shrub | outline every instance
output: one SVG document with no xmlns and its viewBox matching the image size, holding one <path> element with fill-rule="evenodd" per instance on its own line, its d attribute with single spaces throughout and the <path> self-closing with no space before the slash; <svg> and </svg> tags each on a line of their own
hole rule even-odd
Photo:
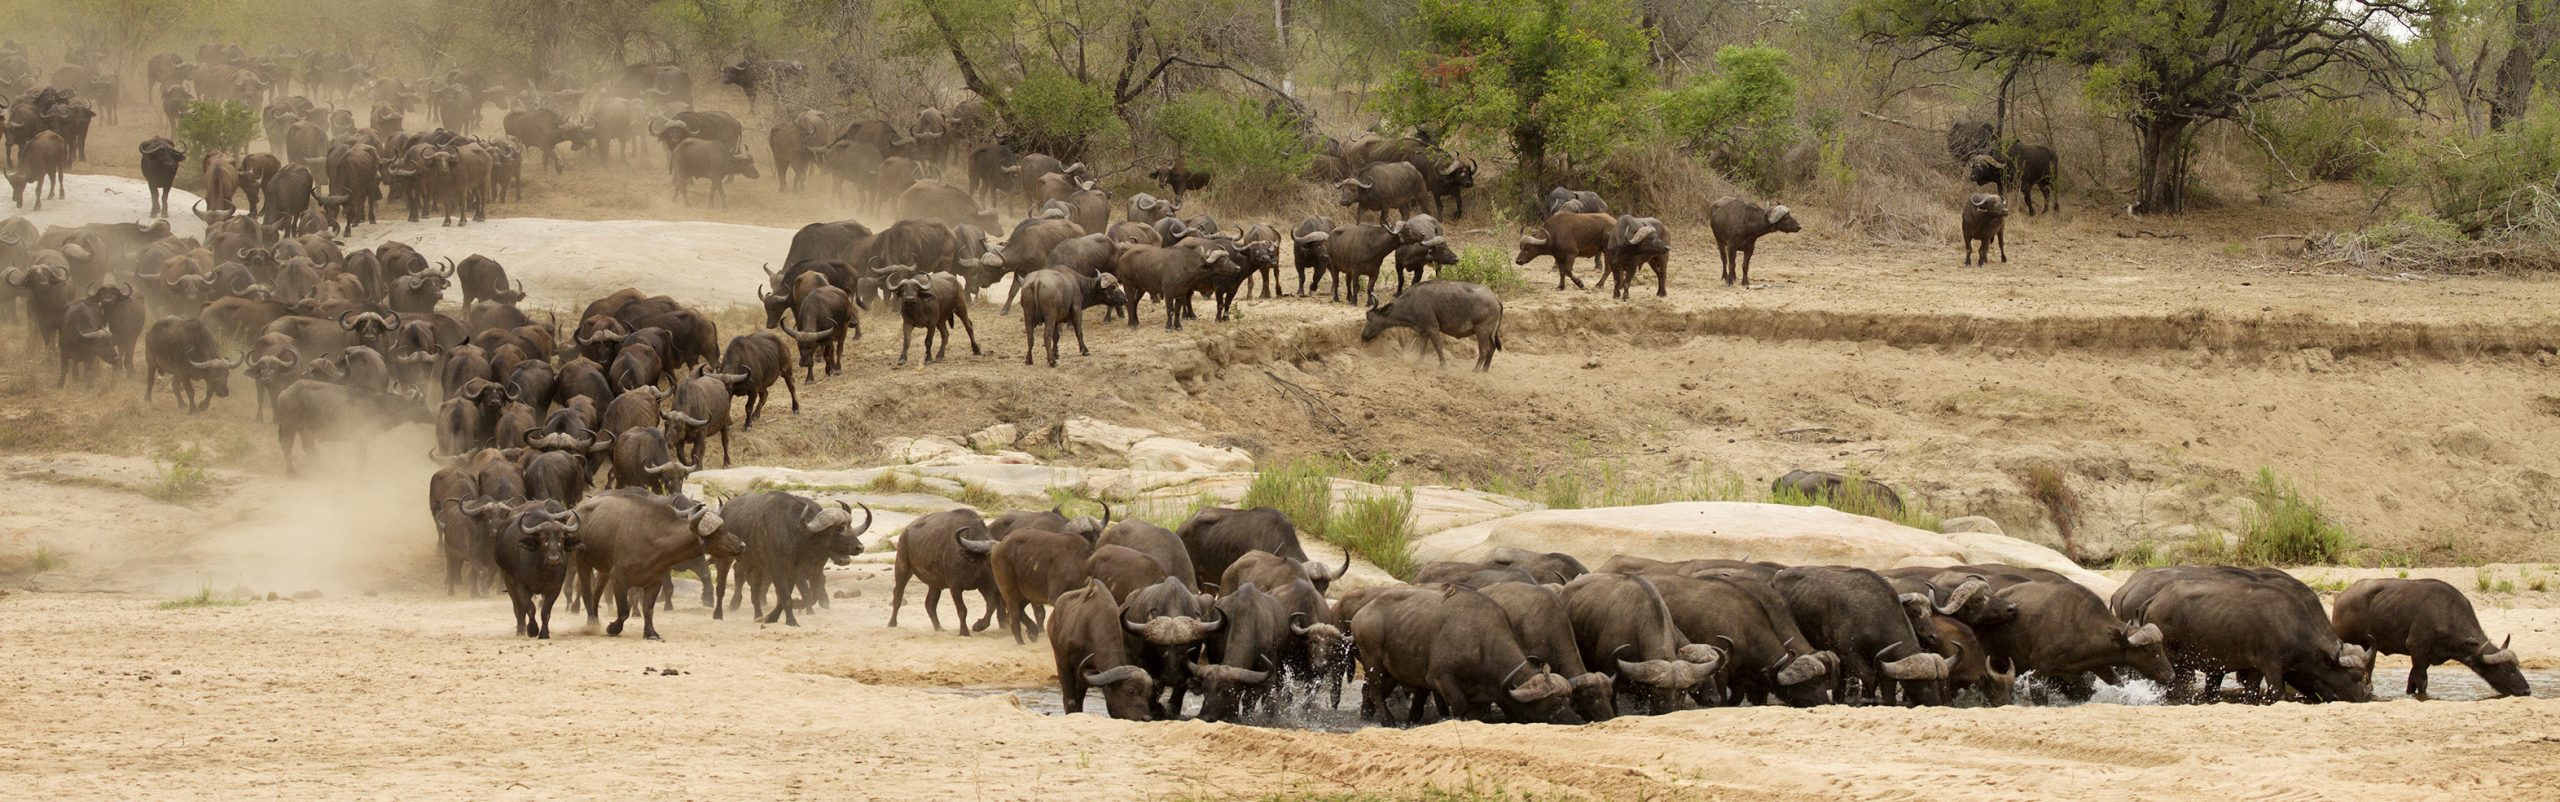
<svg viewBox="0 0 2560 802">
<path fill-rule="evenodd" d="M 1190 93 L 1163 106 L 1155 115 L 1155 127 L 1174 147 L 1189 169 L 1209 171 L 1215 178 L 1210 190 L 1227 196 L 1241 195 L 1264 204 L 1297 190 L 1297 178 L 1306 171 L 1312 153 L 1289 117 L 1250 99 L 1233 99 L 1210 93 Z"/>
<path fill-rule="evenodd" d="M 1125 130 L 1125 125 L 1115 113 L 1109 90 L 1102 86 L 1083 82 L 1046 63 L 1036 65 L 1006 95 L 1009 123 L 1024 137 L 1032 152 L 1045 152 L 1070 161 L 1081 157 L 1092 140 Z"/>
<path fill-rule="evenodd" d="M 2262 468 L 2250 492 L 2257 508 L 2243 525 L 2237 556 L 2244 561 L 2269 565 L 2335 564 L 2344 558 L 2353 541 L 2344 528 L 2329 519 L 2317 501 L 2304 498 L 2290 482 L 2279 479 L 2271 470 Z"/>
<path fill-rule="evenodd" d="M 2018 477 L 2030 498 L 2034 499 L 2044 511 L 2048 521 L 2055 526 L 2066 557 L 2077 561 L 2079 557 L 2075 536 L 2076 528 L 2082 517 L 2080 500 L 2067 484 L 2067 476 L 2061 469 L 2051 465 L 2037 465 L 2031 467 Z"/>
<path fill-rule="evenodd" d="M 196 594 L 188 597 L 166 600 L 157 605 L 158 609 L 165 610 L 246 606 L 250 600 L 213 594 L 209 587 L 205 587 Z"/>
<path fill-rule="evenodd" d="M 1399 493 L 1381 493 L 1353 499 L 1346 504 L 1342 514 L 1331 520 L 1326 540 L 1346 547 L 1399 579 L 1409 578 L 1417 566 L 1412 546 L 1414 491 L 1408 486 Z"/>
<path fill-rule="evenodd" d="M 965 505 L 983 510 L 993 510 L 1003 507 L 1006 502 L 1005 497 L 983 484 L 975 482 L 963 482 L 954 499 Z"/>
<path fill-rule="evenodd" d="M 154 465 L 160 471 L 152 485 L 146 488 L 146 495 L 155 500 L 175 504 L 185 504 L 200 499 L 211 491 L 213 483 L 212 478 L 205 466 L 206 456 L 198 446 L 189 445 L 184 448 L 164 451 L 154 457 Z"/>
<path fill-rule="evenodd" d="M 254 111 L 238 101 L 224 100 L 220 101 L 192 101 L 177 122 L 178 139 L 182 150 L 190 154 L 203 154 L 218 150 L 236 156 L 246 153 L 249 143 L 258 133 L 258 120 Z"/>
<path fill-rule="evenodd" d="M 2310 180 L 2341 181 L 2363 178 L 2405 137 L 2398 120 L 2391 115 L 2378 114 L 2358 103 L 2305 100 L 2266 105 L 2247 125 L 2273 149 L 2272 157 L 2283 163 L 2274 170 L 2281 174 L 2287 169 Z"/>
<path fill-rule="evenodd" d="M 1258 468 L 1240 504 L 1244 508 L 1272 507 L 1285 514 L 1298 530 L 1319 538 L 1326 538 L 1332 515 L 1332 489 L 1330 468 L 1321 458 L 1304 458 L 1268 468 Z"/>
<path fill-rule="evenodd" d="M 1782 182 L 1780 160 L 1799 134 L 1792 120 L 1796 105 L 1796 89 L 1786 52 L 1773 47 L 1728 45 L 1719 49 L 1715 56 L 1720 75 L 1670 92 L 1663 99 L 1663 119 L 1671 134 L 1685 143 L 1704 150 L 1717 168 L 1764 191 L 1774 191 Z"/>
<path fill-rule="evenodd" d="M 1444 266 L 1436 275 L 1437 279 L 1475 283 L 1486 287 L 1501 295 L 1510 295 L 1526 289 L 1527 283 L 1509 257 L 1498 248 L 1477 246 L 1462 249 L 1459 264 Z"/>
</svg>

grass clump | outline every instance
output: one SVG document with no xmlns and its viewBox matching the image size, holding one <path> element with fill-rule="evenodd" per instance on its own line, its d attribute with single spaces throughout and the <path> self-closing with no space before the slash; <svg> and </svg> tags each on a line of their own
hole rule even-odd
<svg viewBox="0 0 2560 802">
<path fill-rule="evenodd" d="M 893 494 L 913 491 L 919 488 L 920 482 L 916 477 L 897 471 L 884 470 L 874 476 L 868 484 L 867 489 L 880 493 Z"/>
<path fill-rule="evenodd" d="M 247 606 L 251 600 L 213 594 L 208 586 L 191 596 L 161 601 L 156 609 L 167 610 Z"/>
<path fill-rule="evenodd" d="M 2492 589 L 2493 582 L 2492 575 L 2489 569 L 2485 567 L 2475 568 L 2475 589 L 2480 592 L 2487 592 Z"/>
<path fill-rule="evenodd" d="M 145 490 L 147 496 L 155 500 L 173 504 L 187 504 L 202 499 L 210 493 L 213 487 L 213 479 L 206 465 L 207 457 L 198 446 L 191 444 L 183 448 L 164 451 L 154 456 L 153 462 L 159 473 Z"/>
<path fill-rule="evenodd" d="M 2078 561 L 2080 556 L 2075 537 L 2076 528 L 2082 519 L 2081 502 L 2067 484 L 2067 475 L 2058 467 L 2048 464 L 2039 464 L 2029 468 L 2018 477 L 2028 496 L 2044 510 L 2047 519 L 2055 527 L 2066 558 Z"/>
<path fill-rule="evenodd" d="M 63 566 L 67 561 L 67 557 L 49 544 L 39 543 L 27 565 L 29 573 L 41 574 Z"/>
<path fill-rule="evenodd" d="M 1220 501 L 1214 496 L 1204 493 L 1191 498 L 1169 497 L 1142 498 L 1129 502 L 1118 510 L 1122 520 L 1140 520 L 1168 530 L 1178 531 L 1180 526 L 1202 510 L 1217 505 Z"/>
<path fill-rule="evenodd" d="M 1461 251 L 1459 264 L 1442 266 L 1434 277 L 1438 280 L 1461 281 L 1482 285 L 1501 295 L 1509 295 L 1527 289 L 1527 283 L 1509 257 L 1496 247 L 1467 247 Z"/>
<path fill-rule="evenodd" d="M 1325 460 L 1317 458 L 1303 458 L 1267 468 L 1258 468 L 1239 506 L 1246 509 L 1271 507 L 1283 513 L 1298 530 L 1326 540 L 1332 516 L 1332 470 Z"/>
<path fill-rule="evenodd" d="M 954 499 L 964 505 L 982 510 L 999 508 L 1005 505 L 1006 501 L 1005 497 L 982 483 L 964 481 Z"/>
<path fill-rule="evenodd" d="M 1343 512 L 1332 520 L 1327 541 L 1344 546 L 1399 579 L 1410 577 L 1419 566 L 1411 544 L 1414 527 L 1414 490 L 1408 486 L 1399 493 L 1381 493 L 1353 499 L 1346 503 Z"/>
<path fill-rule="evenodd" d="M 1854 471 L 1843 475 L 1847 479 L 1840 493 L 1813 495 L 1785 485 L 1773 485 L 1764 500 L 1768 503 L 1796 506 L 1820 506 L 1851 514 L 1892 521 L 1902 525 L 1934 532 L 1941 528 L 1943 522 L 1936 516 L 1908 503 L 1900 504 L 1898 510 L 1891 499 L 1868 489 L 1867 479 Z"/>
<path fill-rule="evenodd" d="M 2258 508 L 2249 516 L 2240 535 L 2238 555 L 2242 560 L 2269 565 L 2335 564 L 2344 559 L 2354 542 L 2348 532 L 2329 518 L 2316 500 L 2303 497 L 2291 482 L 2280 479 L 2270 470 L 2262 468 L 2250 494 Z"/>
</svg>

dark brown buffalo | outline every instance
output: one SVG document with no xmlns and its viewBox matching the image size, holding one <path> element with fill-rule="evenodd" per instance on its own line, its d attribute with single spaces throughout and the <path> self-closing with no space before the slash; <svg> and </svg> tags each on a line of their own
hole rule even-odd
<svg viewBox="0 0 2560 802">
<path fill-rule="evenodd" d="M 739 535 L 746 546 L 738 561 L 745 589 L 758 621 L 798 626 L 792 592 L 805 586 L 815 593 L 823 593 L 822 571 L 827 564 L 845 565 L 865 550 L 859 539 L 873 524 L 873 515 L 865 504 L 863 523 L 853 526 L 852 507 L 840 501 L 832 508 L 806 498 L 786 493 L 766 492 L 737 497 L 724 504 L 720 511 L 729 531 Z M 775 587 L 776 603 L 772 614 L 765 614 L 763 586 Z"/>
<path fill-rule="evenodd" d="M 1165 307 L 1165 329 L 1180 330 L 1184 319 L 1192 317 L 1191 303 L 1197 293 L 1218 279 L 1239 276 L 1243 270 L 1230 250 L 1196 239 L 1172 246 L 1162 247 L 1128 244 L 1118 246 L 1115 258 L 1119 280 L 1126 294 L 1125 310 L 1130 328 L 1138 325 L 1138 306 L 1150 295 L 1160 298 Z"/>
<path fill-rule="evenodd" d="M 1890 517 L 1905 515 L 1905 506 L 1898 494 L 1888 486 L 1871 479 L 1847 477 L 1837 473 L 1805 470 L 1794 470 L 1773 481 L 1771 493 L 1786 494 L 1825 506 L 1870 509 Z"/>
<path fill-rule="evenodd" d="M 556 501 L 543 500 L 506 508 L 512 511 L 491 545 L 495 569 L 510 597 L 518 635 L 548 640 L 552 608 L 561 594 L 571 567 L 571 555 L 585 556 L 585 539 L 578 535 L 585 523 L 576 512 Z"/>
<path fill-rule="evenodd" d="M 1395 588 L 1372 594 L 1351 617 L 1351 631 L 1365 679 L 1362 713 L 1383 723 L 1397 723 L 1386 703 L 1391 689 L 1409 690 L 1414 700 L 1408 722 L 1420 719 L 1427 700 L 1436 695 L 1455 718 L 1474 718 L 1488 703 L 1500 709 L 1509 721 L 1537 721 L 1529 706 L 1547 699 L 1571 695 L 1573 684 L 1526 654 L 1502 606 L 1482 593 L 1453 586 L 1446 589 Z"/>
<path fill-rule="evenodd" d="M 918 517 L 898 534 L 893 573 L 892 611 L 887 625 L 895 627 L 910 578 L 920 579 L 926 586 L 925 611 L 936 632 L 941 631 L 938 609 L 943 592 L 949 589 L 957 616 L 955 624 L 963 637 L 987 627 L 998 611 L 997 593 L 988 555 L 997 543 L 987 532 L 986 522 L 975 509 L 960 508 Z M 986 612 L 976 624 L 968 623 L 963 595 L 971 590 L 980 593 Z"/>
<path fill-rule="evenodd" d="M 1360 337 L 1363 343 L 1372 341 L 1389 329 L 1404 328 L 1413 330 L 1444 368 L 1447 364 L 1442 337 L 1473 337 L 1477 347 L 1476 371 L 1488 372 L 1492 356 L 1500 350 L 1503 309 L 1499 296 L 1481 285 L 1451 281 L 1432 281 L 1419 284 L 1386 305 L 1368 310 Z"/>
<path fill-rule="evenodd" d="M 1231 566 L 1251 552 L 1261 551 L 1304 565 L 1311 561 L 1297 539 L 1295 528 L 1284 513 L 1272 508 L 1239 509 L 1214 507 L 1202 509 L 1176 531 L 1194 567 L 1194 587 L 1216 587 Z M 1341 571 L 1325 571 L 1319 566 L 1309 566 L 1305 574 L 1322 591 L 1341 576 Z"/>
<path fill-rule="evenodd" d="M 1475 588 L 1503 608 L 1523 652 L 1544 662 L 1546 671 L 1566 679 L 1572 690 L 1569 696 L 1570 711 L 1581 722 L 1602 722 L 1617 716 L 1613 679 L 1606 673 L 1589 670 L 1581 657 L 1570 616 L 1559 588 L 1534 583 L 1506 582 Z M 1572 723 L 1557 710 L 1538 718 L 1555 723 Z"/>
<path fill-rule="evenodd" d="M 716 432 L 722 442 L 724 467 L 732 464 L 728 431 L 733 398 L 728 383 L 713 375 L 698 375 L 676 383 L 670 402 L 662 415 L 664 429 L 679 459 L 686 459 L 697 465 L 704 464 L 708 437 Z"/>
<path fill-rule="evenodd" d="M 25 189 L 30 182 L 36 186 L 35 211 L 41 211 L 45 197 L 64 198 L 63 169 L 69 162 L 69 148 L 64 139 L 53 131 L 47 130 L 38 133 L 19 148 L 16 170 L 7 174 L 16 207 L 27 208 Z"/>
<path fill-rule="evenodd" d="M 1130 634 L 1120 625 L 1120 603 L 1112 590 L 1097 578 L 1078 589 L 1059 595 L 1047 629 L 1060 687 L 1062 709 L 1069 714 L 1082 713 L 1088 690 L 1102 688 L 1107 712 L 1116 719 L 1142 721 L 1154 719 L 1155 685 Z"/>
<path fill-rule="evenodd" d="M 1221 625 L 1200 656 L 1186 668 L 1196 681 L 1202 699 L 1199 719 L 1210 722 L 1233 720 L 1272 700 L 1279 689 L 1280 669 L 1292 632 L 1289 611 L 1273 596 L 1247 584 L 1218 599 L 1215 604 Z"/>
<path fill-rule="evenodd" d="M 1296 238 L 1301 244 L 1321 239 L 1325 247 L 1324 266 L 1335 275 L 1335 300 L 1343 300 L 1342 295 L 1347 294 L 1349 303 L 1361 303 L 1362 279 L 1366 278 L 1367 306 L 1379 306 L 1375 290 L 1381 263 L 1401 247 L 1426 243 L 1433 235 L 1422 228 L 1399 221 L 1390 225 L 1357 224 L 1324 232 L 1312 233 Z"/>
<path fill-rule="evenodd" d="M 2210 675 L 2198 698 L 2211 698 L 2223 674 L 2236 674 L 2246 700 L 2271 703 L 2287 685 L 2309 701 L 2370 701 L 2371 650 L 2344 643 L 2322 610 L 2316 594 L 2289 576 L 2270 576 L 2244 569 L 2172 568 L 2140 571 L 2118 590 L 2113 612 L 2122 620 L 2157 626 L 2176 675 L 2170 690 L 2173 698 L 2191 698 L 2188 680 L 2198 670 Z"/>
<path fill-rule="evenodd" d="M 1580 577 L 1564 586 L 1562 595 L 1585 666 L 1614 677 L 1615 691 L 1621 707 L 1638 706 L 1655 713 L 1668 713 L 1716 676 L 1727 654 L 1718 646 L 1691 643 L 1678 627 L 1658 590 L 1644 577 L 1625 574 L 1595 573 Z"/>
<path fill-rule="evenodd" d="M 228 397 L 229 372 L 241 364 L 240 359 L 222 360 L 215 337 L 198 319 L 171 316 L 154 323 L 144 338 L 148 364 L 145 376 L 146 401 L 150 401 L 157 378 L 164 374 L 170 377 L 173 397 L 190 412 L 199 412 L 209 407 L 215 397 Z M 199 382 L 205 385 L 201 401 L 197 397 L 196 386 Z"/>
<path fill-rule="evenodd" d="M 967 334 L 973 355 L 983 354 L 974 337 L 974 326 L 967 313 L 968 294 L 960 277 L 950 273 L 933 273 L 908 277 L 889 289 L 901 316 L 901 351 L 898 364 L 907 365 L 914 329 L 925 329 L 925 362 L 937 361 L 947 355 L 950 325 L 956 320 Z M 938 353 L 935 347 L 937 336 L 943 345 Z"/>
<path fill-rule="evenodd" d="M 1392 209 L 1399 219 L 1408 218 L 1427 208 L 1435 214 L 1439 211 L 1437 197 L 1432 194 L 1430 184 L 1412 164 L 1402 161 L 1373 163 L 1360 169 L 1356 176 L 1336 182 L 1336 205 L 1352 209 L 1352 221 L 1356 224 L 1367 211 L 1377 211 L 1380 225 L 1387 223 L 1387 212 Z"/>
<path fill-rule="evenodd" d="M 180 167 L 186 159 L 186 154 L 167 138 L 154 137 L 139 145 L 141 160 L 140 169 L 146 182 L 151 200 L 150 216 L 165 219 L 168 215 L 168 197 Z"/>
<path fill-rule="evenodd" d="M 1009 275 L 1014 278 L 999 314 L 1008 314 L 1021 288 L 1021 281 L 1031 273 L 1045 268 L 1050 265 L 1049 254 L 1059 244 L 1091 233 L 1067 220 L 1026 219 L 1018 224 L 997 254 L 1002 263 L 1001 269 L 986 267 L 970 268 L 970 287 L 981 289 L 991 286 L 996 279 Z"/>
<path fill-rule="evenodd" d="M 778 379 L 785 385 L 793 413 L 799 412 L 795 380 L 791 377 L 788 362 L 789 342 L 783 335 L 770 331 L 758 331 L 733 338 L 721 355 L 721 373 L 707 374 L 726 383 L 732 396 L 745 398 L 747 402 L 741 429 L 750 429 L 768 403 L 770 385 Z"/>
<path fill-rule="evenodd" d="M 1793 706 L 1819 705 L 1829 701 L 1828 683 L 1814 681 L 1833 672 L 1839 660 L 1834 653 L 1815 650 L 1800 631 L 1785 601 L 1765 579 L 1740 571 L 1719 573 L 1646 575 L 1662 596 L 1683 636 L 1695 642 L 1716 644 L 1727 650 L 1720 681 L 1725 691 L 1724 704 L 1767 704 L 1772 695 Z"/>
<path fill-rule="evenodd" d="M 1728 196 L 1721 197 L 1710 203 L 1708 211 L 1712 231 L 1718 246 L 1724 281 L 1729 286 L 1738 282 L 1744 287 L 1750 286 L 1750 268 L 1758 240 L 1770 232 L 1793 233 L 1802 231 L 1801 225 L 1786 206 L 1763 207 L 1750 201 Z"/>
<path fill-rule="evenodd" d="M 2082 701 L 2090 696 L 2090 676 L 2113 685 L 2122 681 L 2119 671 L 2129 670 L 2164 686 L 2174 679 L 2160 626 L 2128 624 L 2110 613 L 2105 602 L 2083 586 L 2070 581 L 2028 581 L 2001 587 L 1994 595 L 2016 608 L 2015 619 L 2004 624 L 1976 628 L 1988 655 L 2008 665 L 2008 674 L 2032 673 L 2042 689 Z"/>
<path fill-rule="evenodd" d="M 1002 613 L 1017 644 L 1026 642 L 1025 629 L 1033 640 L 1039 636 L 1039 619 L 1056 596 L 1086 584 L 1084 565 L 1093 547 L 1085 537 L 1040 529 L 1019 529 L 1004 535 L 991 549 L 988 561 L 997 590 L 1002 600 Z"/>
<path fill-rule="evenodd" d="M 1607 213 L 1559 211 L 1547 217 L 1540 232 L 1520 236 L 1514 265 L 1524 266 L 1541 256 L 1552 257 L 1559 274 L 1557 289 L 1563 290 L 1569 280 L 1575 289 L 1585 288 L 1582 280 L 1572 272 L 1575 261 L 1582 258 L 1599 258 L 1605 254 L 1609 240 L 1617 221 Z"/>
<path fill-rule="evenodd" d="M 723 519 L 708 506 L 678 497 L 619 491 L 598 494 L 575 507 L 583 545 L 577 567 L 590 626 L 599 623 L 599 600 L 609 594 L 616 603 L 616 619 L 604 628 L 608 635 L 619 636 L 630 614 L 635 591 L 644 621 L 644 639 L 661 640 L 654 626 L 654 612 L 672 567 L 701 558 L 732 559 L 744 551 L 744 541 L 724 528 Z"/>
<path fill-rule="evenodd" d="M 1963 265 L 1988 264 L 1993 245 L 1997 244 L 2001 263 L 2006 263 L 2005 246 L 2005 221 L 2008 211 L 2004 198 L 1996 194 L 1977 193 L 1970 196 L 1961 214 L 1961 229 L 1964 253 Z"/>
<path fill-rule="evenodd" d="M 1609 233 L 1602 255 L 1604 281 L 1613 282 L 1612 292 L 1614 297 L 1626 300 L 1629 296 L 1629 286 L 1636 280 L 1636 271 L 1641 267 L 1649 267 L 1656 277 L 1657 297 L 1667 296 L 1667 275 L 1671 246 L 1667 227 L 1657 218 L 1620 215 Z"/>
<path fill-rule="evenodd" d="M 1082 310 L 1095 306 L 1115 307 L 1129 304 L 1116 276 L 1107 274 L 1087 276 L 1065 268 L 1051 268 L 1035 272 L 1024 279 L 1023 302 L 1026 336 L 1025 365 L 1033 364 L 1033 350 L 1043 339 L 1044 325 L 1048 366 L 1057 367 L 1061 326 L 1072 327 L 1077 338 L 1080 355 L 1090 356 L 1081 324 Z"/>
<path fill-rule="evenodd" d="M 1939 704 L 1938 681 L 1947 676 L 1947 660 L 1924 646 L 1905 607 L 1914 599 L 1898 596 L 1884 577 L 1865 569 L 1830 567 L 1796 567 L 1777 572 L 1773 581 L 1811 648 L 1832 652 L 1840 659 L 1832 678 L 1831 698 L 1837 702 L 1871 699 L 1894 705 L 1904 690 L 1919 704 Z M 1927 597 L 1914 597 L 1919 605 L 1927 605 Z"/>
<path fill-rule="evenodd" d="M 2405 689 L 2410 698 L 2428 699 L 2427 670 L 2441 662 L 2459 662 L 2475 672 L 2498 693 L 2507 696 L 2529 696 L 2531 691 L 2512 646 L 2512 636 L 2495 643 L 2486 635 L 2469 600 L 2452 585 L 2436 579 L 2366 579 L 2346 589 L 2335 598 L 2332 622 L 2341 640 L 2382 653 L 2409 655 L 2412 664 Z"/>
<path fill-rule="evenodd" d="M 1163 566 L 1164 572 L 1188 590 L 1197 591 L 1194 567 L 1180 537 L 1171 531 L 1144 521 L 1132 519 L 1112 524 L 1102 530 L 1096 541 L 1097 546 L 1122 546 L 1149 556 Z"/>
<path fill-rule="evenodd" d="M 1155 557 L 1124 546 L 1112 545 L 1094 547 L 1084 566 L 1086 576 L 1111 588 L 1115 597 L 1129 596 L 1169 578 L 1163 563 Z"/>
</svg>

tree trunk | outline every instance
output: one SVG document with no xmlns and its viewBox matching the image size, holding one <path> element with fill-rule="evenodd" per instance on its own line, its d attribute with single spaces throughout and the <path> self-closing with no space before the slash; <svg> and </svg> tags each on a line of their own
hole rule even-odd
<svg viewBox="0 0 2560 802">
<path fill-rule="evenodd" d="M 2491 127 L 2502 129 L 2527 114 L 2536 82 L 2536 68 L 2551 45 L 2551 20 L 2540 5 L 2548 0 L 2515 0 L 2510 21 L 2509 49 L 2494 78 L 2495 88 L 2489 100 Z"/>
<path fill-rule="evenodd" d="M 1516 162 L 1516 175 L 1522 197 L 1523 208 L 1527 213 L 1526 219 L 1541 220 L 1541 202 L 1548 183 L 1546 159 L 1546 134 L 1542 128 L 1533 123 L 1524 123 L 1513 128 L 1512 137 Z"/>
<path fill-rule="evenodd" d="M 2136 210 L 2143 213 L 2164 214 L 2182 213 L 2187 188 L 2185 156 L 2192 124 L 2188 119 L 2176 117 L 2158 117 L 2136 121 L 2140 152 L 2139 178 L 2141 187 Z"/>
</svg>

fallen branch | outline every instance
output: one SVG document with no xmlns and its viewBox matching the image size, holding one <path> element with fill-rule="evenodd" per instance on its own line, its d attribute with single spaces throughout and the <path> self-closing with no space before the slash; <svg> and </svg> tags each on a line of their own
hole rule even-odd
<svg viewBox="0 0 2560 802">
<path fill-rule="evenodd" d="M 1917 131 L 1928 132 L 1930 129 L 1908 121 L 1893 118 L 1862 110 L 1859 115 L 1867 118 L 1895 125 Z"/>
<path fill-rule="evenodd" d="M 1331 419 L 1332 428 L 1338 433 L 1347 434 L 1350 430 L 1350 424 L 1328 408 L 1309 390 L 1280 376 L 1267 368 L 1264 372 L 1274 381 L 1291 390 L 1295 390 L 1300 401 L 1308 407 L 1312 418 L 1318 415 Z M 1317 423 L 1325 423 L 1324 419 L 1318 418 Z"/>
</svg>

